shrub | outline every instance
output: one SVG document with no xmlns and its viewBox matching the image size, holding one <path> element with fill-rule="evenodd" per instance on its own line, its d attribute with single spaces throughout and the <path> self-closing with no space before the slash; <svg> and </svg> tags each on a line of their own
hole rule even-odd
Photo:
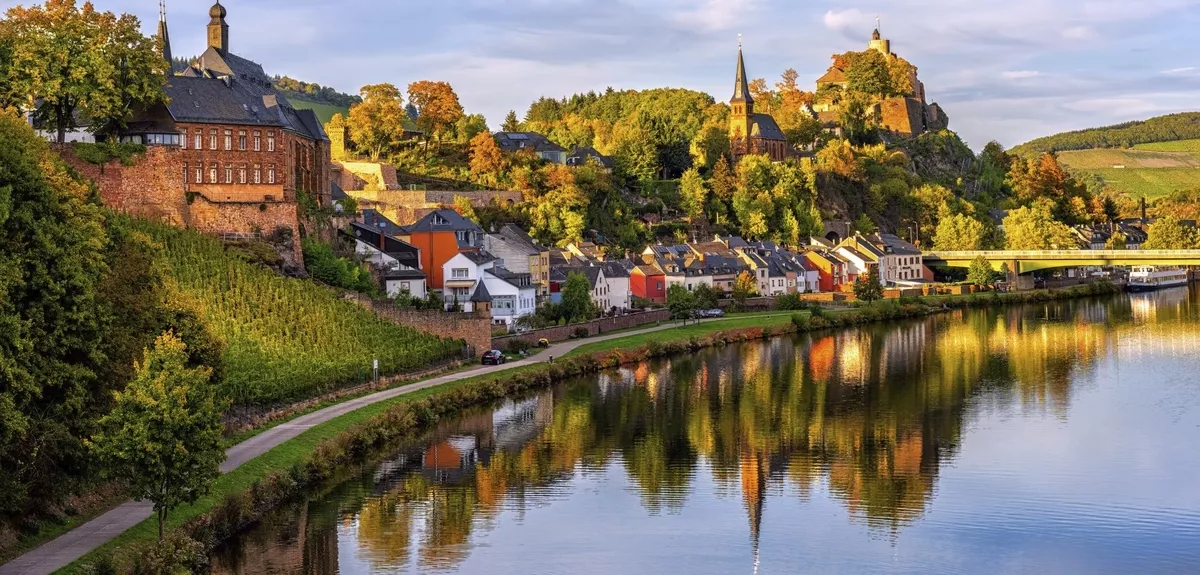
<svg viewBox="0 0 1200 575">
<path fill-rule="evenodd" d="M 775 297 L 774 309 L 781 311 L 791 311 L 807 309 L 808 305 L 799 294 L 786 294 Z"/>
<path fill-rule="evenodd" d="M 572 333 L 573 337 L 580 339 L 588 337 L 590 333 L 588 328 L 582 326 L 574 329 Z"/>
<path fill-rule="evenodd" d="M 515 339 L 509 341 L 506 347 L 509 353 L 518 354 L 528 351 L 532 347 L 530 343 L 522 339 Z"/>
<path fill-rule="evenodd" d="M 810 316 L 802 313 L 794 313 L 791 317 L 791 322 L 797 331 L 803 331 L 809 329 L 810 323 Z"/>
</svg>

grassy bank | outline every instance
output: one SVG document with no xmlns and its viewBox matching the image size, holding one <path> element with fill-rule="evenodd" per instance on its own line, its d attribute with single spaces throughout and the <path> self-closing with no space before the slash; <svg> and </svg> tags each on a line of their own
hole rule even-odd
<svg viewBox="0 0 1200 575">
<path fill-rule="evenodd" d="M 973 295 L 929 305 L 916 301 L 890 301 L 836 313 L 820 310 L 767 314 L 704 323 L 648 334 L 639 334 L 586 345 L 552 364 L 537 364 L 484 374 L 372 404 L 313 428 L 216 480 L 210 495 L 194 504 L 174 511 L 168 523 L 173 535 L 165 546 L 156 545 L 156 525 L 151 518 L 66 568 L 66 572 L 85 573 L 95 570 L 126 572 L 174 566 L 186 569 L 204 558 L 207 549 L 236 534 L 270 510 L 330 480 L 338 469 L 366 461 L 383 447 L 471 406 L 481 405 L 553 385 L 565 379 L 655 357 L 693 352 L 703 348 L 768 338 L 786 334 L 924 316 L 947 309 L 1037 302 L 1116 293 L 1117 289 L 1107 283 L 1055 291 Z"/>
</svg>

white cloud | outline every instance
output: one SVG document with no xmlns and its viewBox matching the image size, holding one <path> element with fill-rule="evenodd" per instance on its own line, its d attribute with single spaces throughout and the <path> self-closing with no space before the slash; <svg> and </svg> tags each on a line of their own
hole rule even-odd
<svg viewBox="0 0 1200 575">
<path fill-rule="evenodd" d="M 1096 33 L 1090 26 L 1073 26 L 1067 28 L 1062 31 L 1062 37 L 1068 40 L 1081 41 L 1090 40 L 1097 37 Z"/>
<path fill-rule="evenodd" d="M 825 13 L 823 20 L 825 27 L 834 31 L 844 31 L 861 27 L 865 23 L 869 23 L 874 20 L 874 16 L 865 13 L 855 8 L 839 11 L 830 10 Z"/>
<path fill-rule="evenodd" d="M 745 16 L 752 12 L 758 2 L 757 0 L 704 0 L 697 6 L 688 8 L 675 14 L 672 19 L 682 24 L 697 27 L 704 31 L 716 31 L 729 30 L 737 26 Z M 697 3 L 689 2 L 689 7 Z"/>
<path fill-rule="evenodd" d="M 1026 70 L 1017 70 L 1015 71 L 1005 71 L 1000 75 L 1005 79 L 1015 80 L 1018 79 L 1025 79 L 1035 77 L 1041 75 L 1040 71 Z"/>
<path fill-rule="evenodd" d="M 1161 73 L 1165 75 L 1183 75 L 1197 70 L 1197 67 L 1181 67 L 1179 68 L 1175 68 L 1162 71 Z"/>
</svg>

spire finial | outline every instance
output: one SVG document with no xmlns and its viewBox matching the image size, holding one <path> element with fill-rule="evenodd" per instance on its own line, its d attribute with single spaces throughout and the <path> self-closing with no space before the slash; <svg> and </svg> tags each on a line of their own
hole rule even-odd
<svg viewBox="0 0 1200 575">
<path fill-rule="evenodd" d="M 738 45 L 740 51 L 742 48 L 742 35 L 740 32 L 738 35 Z"/>
<path fill-rule="evenodd" d="M 160 21 L 166 21 L 166 7 L 165 0 L 159 0 L 160 14 Z"/>
</svg>

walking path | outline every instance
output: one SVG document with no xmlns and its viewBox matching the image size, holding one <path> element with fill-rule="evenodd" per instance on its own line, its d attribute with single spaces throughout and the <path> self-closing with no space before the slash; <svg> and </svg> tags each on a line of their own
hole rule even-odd
<svg viewBox="0 0 1200 575">
<path fill-rule="evenodd" d="M 672 323 L 650 328 L 633 330 L 558 343 L 534 357 L 498 366 L 482 367 L 441 376 L 400 387 L 374 393 L 321 409 L 269 429 L 226 450 L 226 460 L 220 467 L 221 473 L 227 473 L 315 426 L 368 405 L 421 390 L 476 376 L 484 372 L 495 372 L 543 362 L 545 358 L 561 357 L 582 345 L 676 328 L 679 324 Z M 47 575 L 66 566 L 146 519 L 152 516 L 152 503 L 128 501 L 1 566 L 0 575 Z M 762 316 L 736 316 L 728 319 L 742 319 Z M 723 319 L 707 319 L 699 323 L 719 322 Z"/>
</svg>

